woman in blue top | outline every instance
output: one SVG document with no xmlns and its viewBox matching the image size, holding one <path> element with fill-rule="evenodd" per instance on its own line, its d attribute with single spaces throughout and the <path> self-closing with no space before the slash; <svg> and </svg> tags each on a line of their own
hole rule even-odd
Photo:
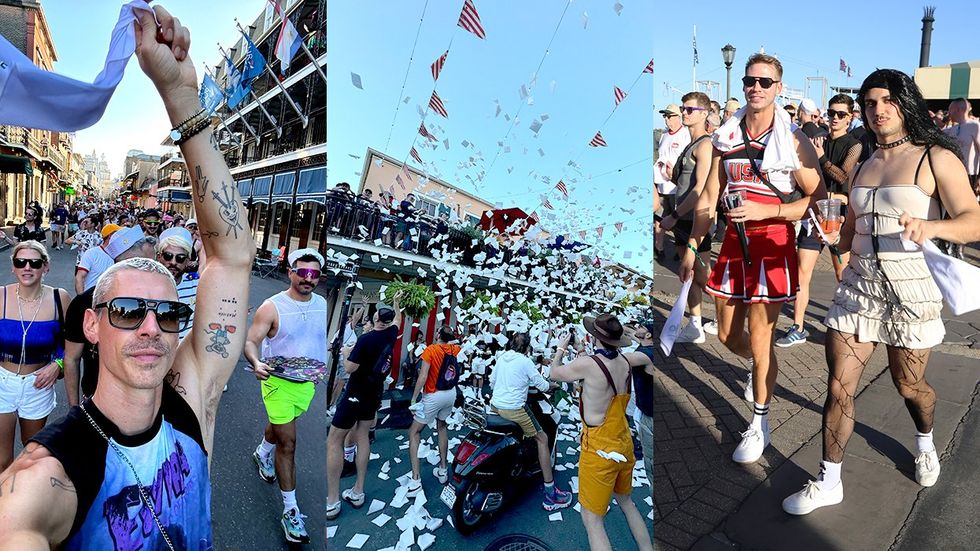
<svg viewBox="0 0 980 551">
<path fill-rule="evenodd" d="M 63 312 L 71 297 L 65 290 L 43 285 L 43 277 L 49 268 L 49 258 L 45 247 L 37 241 L 28 240 L 17 244 L 11 257 L 15 283 L 3 286 L 0 301 L 0 402 L 0 469 L 4 469 L 12 462 L 14 438 L 19 418 L 22 443 L 26 442 L 45 425 L 47 417 L 55 407 L 54 384 L 60 374 L 63 355 Z"/>
</svg>

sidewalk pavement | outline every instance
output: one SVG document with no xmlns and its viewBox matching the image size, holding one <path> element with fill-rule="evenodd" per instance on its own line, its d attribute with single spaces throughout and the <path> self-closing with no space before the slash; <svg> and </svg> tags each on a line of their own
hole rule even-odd
<svg viewBox="0 0 980 551">
<path fill-rule="evenodd" d="M 758 463 L 740 467 L 730 457 L 751 417 L 751 406 L 742 397 L 749 365 L 709 334 L 706 344 L 676 344 L 670 358 L 657 358 L 658 372 L 655 378 L 654 536 L 656 549 L 730 550 L 735 549 L 975 549 L 980 526 L 975 513 L 975 501 L 980 492 L 980 478 L 975 475 L 980 449 L 980 311 L 954 319 L 944 311 L 947 334 L 944 343 L 933 350 L 926 376 L 937 392 L 935 442 L 941 457 L 942 474 L 935 487 L 923 489 L 914 482 L 914 426 L 887 372 L 886 348 L 879 345 L 862 377 L 856 402 L 857 422 L 844 461 L 845 502 L 837 506 L 820 509 L 802 518 L 783 513 L 780 502 L 817 474 L 822 447 L 821 416 L 826 393 L 827 367 L 823 343 L 826 328 L 822 323 L 837 283 L 826 252 L 815 269 L 805 324 L 812 335 L 805 344 L 775 349 L 779 367 L 778 385 L 770 409 L 771 445 Z M 655 265 L 654 307 L 662 324 L 680 289 L 674 262 Z M 782 331 L 792 323 L 792 307 L 785 308 L 776 329 Z M 967 261 L 980 266 L 980 251 L 967 249 Z M 714 319 L 713 300 L 703 302 L 705 319 Z"/>
</svg>

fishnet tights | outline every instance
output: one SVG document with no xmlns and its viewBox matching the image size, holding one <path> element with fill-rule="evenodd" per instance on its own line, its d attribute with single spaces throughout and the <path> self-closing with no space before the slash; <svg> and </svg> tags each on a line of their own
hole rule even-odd
<svg viewBox="0 0 980 551">
<path fill-rule="evenodd" d="M 854 399 L 861 376 L 876 346 L 874 342 L 858 343 L 854 335 L 841 333 L 831 329 L 827 335 L 826 355 L 829 368 L 827 397 L 823 413 L 823 459 L 839 464 L 843 459 L 844 449 L 854 429 L 855 418 Z M 894 384 L 905 401 L 907 408 L 918 431 L 926 433 L 933 429 L 936 392 L 926 381 L 924 375 L 930 351 L 887 346 L 889 369 Z"/>
</svg>

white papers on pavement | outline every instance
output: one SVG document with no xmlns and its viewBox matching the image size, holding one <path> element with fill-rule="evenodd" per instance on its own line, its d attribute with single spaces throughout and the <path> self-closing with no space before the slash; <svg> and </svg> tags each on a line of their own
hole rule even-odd
<svg viewBox="0 0 980 551">
<path fill-rule="evenodd" d="M 549 521 L 562 521 L 563 519 L 561 512 L 559 511 L 560 512 L 556 512 L 549 515 Z"/>
<path fill-rule="evenodd" d="M 681 329 L 681 324 L 687 302 L 687 297 L 693 282 L 693 277 L 683 283 L 683 284 L 677 299 L 660 334 L 660 345 L 662 350 L 667 357 L 671 354 L 672 348 Z"/>
<path fill-rule="evenodd" d="M 346 545 L 347 548 L 359 549 L 369 540 L 369 535 L 363 534 L 358 533 L 352 537 L 350 541 Z"/>
<path fill-rule="evenodd" d="M 382 510 L 386 506 L 385 502 L 377 499 L 373 499 L 369 507 L 368 515 L 374 514 L 374 513 Z"/>
<path fill-rule="evenodd" d="M 371 522 L 379 527 L 383 527 L 392 517 L 386 514 L 382 513 L 375 518 Z"/>
</svg>

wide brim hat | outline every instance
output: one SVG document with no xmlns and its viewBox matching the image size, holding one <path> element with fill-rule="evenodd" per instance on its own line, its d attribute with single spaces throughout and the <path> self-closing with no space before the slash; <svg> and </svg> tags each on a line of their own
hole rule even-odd
<svg viewBox="0 0 980 551">
<path fill-rule="evenodd" d="M 603 314 L 597 317 L 587 316 L 583 317 L 583 324 L 587 332 L 601 342 L 612 346 L 621 347 L 627 347 L 632 345 L 631 333 L 624 327 L 614 315 L 610 314 Z"/>
</svg>

